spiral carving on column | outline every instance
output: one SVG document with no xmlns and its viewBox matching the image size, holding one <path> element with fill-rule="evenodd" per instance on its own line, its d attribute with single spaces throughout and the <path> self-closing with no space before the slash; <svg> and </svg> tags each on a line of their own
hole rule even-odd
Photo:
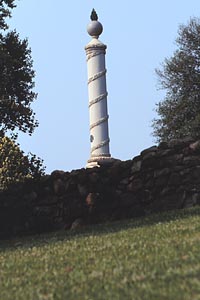
<svg viewBox="0 0 200 300">
<path fill-rule="evenodd" d="M 94 123 L 90 126 L 90 130 L 99 125 L 107 121 L 109 117 L 108 115 L 106 116 L 105 117 L 100 119 L 96 122 Z"/>
<path fill-rule="evenodd" d="M 107 97 L 108 93 L 107 92 L 103 94 L 102 94 L 96 98 L 90 101 L 89 102 L 89 108 L 94 104 L 99 102 Z"/>
<path fill-rule="evenodd" d="M 92 153 L 96 150 L 100 148 L 105 146 L 106 145 L 110 142 L 110 139 L 108 139 L 106 140 L 91 148 L 91 153 Z"/>
<path fill-rule="evenodd" d="M 90 59 L 103 53 L 104 55 L 105 53 L 105 49 L 104 51 L 100 50 L 102 51 L 98 51 L 88 54 L 87 57 L 87 61 L 91 60 Z"/>
<path fill-rule="evenodd" d="M 106 92 L 93 99 L 89 101 L 89 108 L 91 108 L 91 106 L 101 101 L 107 97 L 108 93 Z M 91 148 L 91 157 L 95 157 L 97 155 L 93 154 L 94 151 L 107 145 L 110 141 L 110 139 L 108 139 L 96 145 Z M 107 47 L 104 47 L 104 49 L 102 49 L 92 52 L 87 53 L 87 61 L 88 61 L 92 58 L 102 54 L 105 54 L 105 48 Z M 101 77 L 106 75 L 107 70 L 105 68 L 104 70 L 96 74 L 88 79 L 88 85 L 92 82 L 100 78 Z M 108 115 L 100 119 L 96 122 L 90 125 L 90 130 L 91 130 L 97 126 L 107 121 L 109 117 Z M 101 154 L 97 156 L 100 157 L 98 156 L 104 157 L 110 157 L 110 154 Z"/>
<path fill-rule="evenodd" d="M 89 78 L 88 83 L 89 84 L 93 81 L 105 75 L 107 71 L 106 69 L 102 71 Z"/>
</svg>

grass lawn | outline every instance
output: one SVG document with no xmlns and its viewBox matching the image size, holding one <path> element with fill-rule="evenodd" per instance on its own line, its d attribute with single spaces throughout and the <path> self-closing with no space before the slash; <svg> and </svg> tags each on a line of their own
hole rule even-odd
<svg viewBox="0 0 200 300">
<path fill-rule="evenodd" d="M 155 215 L 143 219 L 118 222 L 88 227 L 79 231 L 63 232 L 15 239 L 0 242 L 0 300 L 54 299 L 79 300 L 124 300 L 128 299 L 133 300 L 166 300 L 196 300 L 200 299 L 200 206 L 191 209 Z"/>
</svg>

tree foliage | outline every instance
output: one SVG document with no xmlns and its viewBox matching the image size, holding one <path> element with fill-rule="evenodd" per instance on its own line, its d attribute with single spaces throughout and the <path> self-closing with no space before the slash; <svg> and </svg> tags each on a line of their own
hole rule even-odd
<svg viewBox="0 0 200 300">
<path fill-rule="evenodd" d="M 37 93 L 33 92 L 34 84 L 33 78 L 34 80 L 35 73 L 33 69 L 33 63 L 31 57 L 31 51 L 29 48 L 27 39 L 20 40 L 19 36 L 16 31 L 11 31 L 0 35 L 0 135 L 3 137 L 8 130 L 14 131 L 16 129 L 31 134 L 38 125 L 38 123 L 35 119 L 35 115 L 31 107 L 32 102 L 36 99 Z M 3 0 L 5 1 L 0 1 L 0 28 L 5 30 L 7 26 L 5 22 L 6 17 L 10 16 L 10 8 L 14 7 L 14 1 Z"/>
<path fill-rule="evenodd" d="M 0 190 L 7 189 L 10 185 L 14 183 L 23 182 L 27 179 L 34 178 L 38 178 L 44 174 L 44 168 L 42 167 L 43 161 L 39 158 L 32 154 L 27 155 L 26 156 L 22 150 L 20 150 L 19 144 L 16 143 L 15 139 L 11 139 L 7 137 L 2 137 L 0 140 L 0 154 L 1 152 L 0 159 Z"/>
<path fill-rule="evenodd" d="M 29 178 L 35 178 L 41 176 L 44 172 L 43 161 L 32 154 L 26 155 L 24 153 L 20 148 L 16 141 L 17 134 L 13 134 L 13 138 L 8 138 L 5 134 L 9 131 L 14 131 L 17 129 L 32 134 L 33 130 L 38 124 L 35 119 L 35 115 L 31 107 L 32 102 L 36 99 L 36 95 L 33 91 L 34 85 L 34 81 L 33 81 L 35 74 L 32 68 L 33 64 L 31 57 L 31 50 L 29 49 L 27 39 L 21 40 L 16 31 L 7 31 L 8 27 L 6 20 L 7 17 L 11 17 L 11 11 L 15 6 L 15 0 L 0 0 L 0 190 L 7 188 L 12 184 L 17 182 L 21 182 Z"/>
<path fill-rule="evenodd" d="M 8 25 L 6 24 L 5 20 L 7 17 L 11 17 L 11 8 L 12 10 L 15 6 L 14 2 L 16 1 L 14 0 L 0 0 L 0 30 L 4 29 L 2 30 L 8 29 Z"/>
<path fill-rule="evenodd" d="M 176 43 L 178 47 L 171 58 L 166 58 L 163 63 L 160 69 L 157 69 L 156 71 L 161 89 L 167 90 L 164 100 L 159 102 L 156 110 L 160 118 L 153 120 L 154 135 L 158 141 L 166 141 L 171 139 L 182 138 L 189 136 L 195 138 L 200 138 L 200 19 L 192 17 L 187 25 L 182 25 L 179 27 L 178 36 Z"/>
</svg>

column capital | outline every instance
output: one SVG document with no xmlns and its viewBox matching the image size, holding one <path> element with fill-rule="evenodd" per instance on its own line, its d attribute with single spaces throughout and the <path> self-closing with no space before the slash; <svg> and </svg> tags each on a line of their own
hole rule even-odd
<svg viewBox="0 0 200 300">
<path fill-rule="evenodd" d="M 107 46 L 97 39 L 95 38 L 93 38 L 85 47 L 85 49 L 87 54 L 92 52 L 93 51 L 103 51 L 101 52 L 105 53 L 105 51 L 107 48 Z"/>
</svg>

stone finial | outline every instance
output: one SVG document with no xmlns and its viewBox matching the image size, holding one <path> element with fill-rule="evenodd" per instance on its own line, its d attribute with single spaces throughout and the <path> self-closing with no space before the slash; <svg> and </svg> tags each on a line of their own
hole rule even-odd
<svg viewBox="0 0 200 300">
<path fill-rule="evenodd" d="M 93 9 L 91 13 L 91 16 L 90 17 L 92 21 L 98 21 L 98 16 L 94 8 Z"/>
<path fill-rule="evenodd" d="M 102 25 L 98 20 L 98 16 L 95 10 L 96 9 L 93 9 L 90 17 L 91 18 L 91 22 L 88 24 L 87 29 L 88 34 L 94 38 L 98 38 L 100 34 L 101 34 L 103 30 L 103 26 Z"/>
</svg>

